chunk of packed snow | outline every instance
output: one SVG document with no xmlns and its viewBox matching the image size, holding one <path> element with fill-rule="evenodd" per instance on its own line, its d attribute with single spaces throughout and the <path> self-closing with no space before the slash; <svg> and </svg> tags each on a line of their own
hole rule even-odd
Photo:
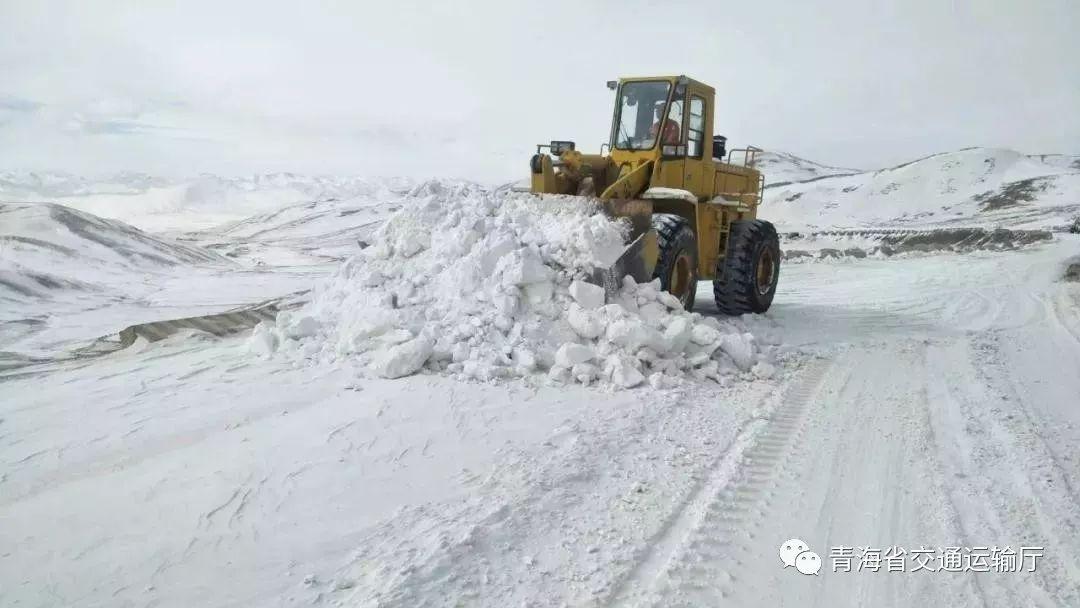
<svg viewBox="0 0 1080 608">
<path fill-rule="evenodd" d="M 749 371 L 754 362 L 753 356 L 754 354 L 752 336 L 748 334 L 731 333 L 722 337 L 720 345 L 720 349 L 729 356 L 738 368 L 742 371 Z"/>
<path fill-rule="evenodd" d="M 533 376 L 559 381 L 598 382 L 617 388 L 667 385 L 669 378 L 716 379 L 753 367 L 759 350 L 745 320 L 704 318 L 685 312 L 674 297 L 660 290 L 659 280 L 638 284 L 628 276 L 607 304 L 605 289 L 585 281 L 596 269 L 609 267 L 621 253 L 628 226 L 605 216 L 598 207 L 581 199 L 555 196 L 538 197 L 503 191 L 491 192 L 470 184 L 439 185 L 420 189 L 378 230 L 371 243 L 314 290 L 311 300 L 300 311 L 280 313 L 275 326 L 256 328 L 248 344 L 253 352 L 275 351 L 311 362 L 353 359 L 374 375 L 395 379 L 424 369 L 479 380 Z"/>
<path fill-rule="evenodd" d="M 775 367 L 771 364 L 767 362 L 758 362 L 752 367 L 751 371 L 758 379 L 770 379 L 775 375 L 776 371 Z"/>
<path fill-rule="evenodd" d="M 658 296 L 659 301 L 669 309 L 673 309 L 673 310 L 682 308 L 682 304 L 677 297 L 668 292 L 660 292 Z"/>
<path fill-rule="evenodd" d="M 660 390 L 666 387 L 668 383 L 667 382 L 663 373 L 659 372 L 655 372 L 649 376 L 648 380 L 651 387 L 655 390 Z"/>
<path fill-rule="evenodd" d="M 310 337 L 316 335 L 320 323 L 313 317 L 309 315 L 302 315 L 292 319 L 285 329 L 285 335 L 289 338 L 296 339 Z"/>
<path fill-rule="evenodd" d="M 255 326 L 247 342 L 248 351 L 255 355 L 264 356 L 269 356 L 273 353 L 277 346 L 277 339 L 267 324 L 261 322 Z"/>
<path fill-rule="evenodd" d="M 571 376 L 578 381 L 584 384 L 588 384 L 595 380 L 598 374 L 598 369 L 596 366 L 589 363 L 577 363 L 571 369 Z"/>
<path fill-rule="evenodd" d="M 397 378 L 413 374 L 421 368 L 433 352 L 433 342 L 426 337 L 419 337 L 412 340 L 398 344 L 381 353 L 372 363 L 373 370 L 380 376 L 387 378 Z"/>
<path fill-rule="evenodd" d="M 527 373 L 532 371 L 536 368 L 537 364 L 535 356 L 528 350 L 524 348 L 516 348 L 513 352 L 513 358 L 517 370 L 522 373 Z"/>
<path fill-rule="evenodd" d="M 622 347 L 628 351 L 635 352 L 644 347 L 654 345 L 661 344 L 659 332 L 646 326 L 641 319 L 625 319 L 616 321 L 609 325 L 606 336 L 609 342 Z"/>
<path fill-rule="evenodd" d="M 680 352 L 685 349 L 693 333 L 692 321 L 685 317 L 678 317 L 671 321 L 664 333 L 664 337 L 666 342 L 667 350 L 673 352 Z"/>
<path fill-rule="evenodd" d="M 612 355 L 607 360 L 605 366 L 605 374 L 615 386 L 622 388 L 631 388 L 640 384 L 645 380 L 644 376 L 632 362 L 616 355 Z"/>
<path fill-rule="evenodd" d="M 605 326 L 601 317 L 596 313 L 590 310 L 585 310 L 575 302 L 570 304 L 567 319 L 572 328 L 577 332 L 579 336 L 589 339 L 596 338 L 604 331 Z"/>
<path fill-rule="evenodd" d="M 523 285 L 546 282 L 551 276 L 551 270 L 544 265 L 537 253 L 527 248 L 522 248 L 501 258 L 500 263 L 506 264 L 502 270 L 508 285 Z M 496 270 L 499 270 L 498 264 Z"/>
<path fill-rule="evenodd" d="M 721 336 L 720 331 L 704 323 L 694 324 L 692 331 L 691 339 L 695 344 L 702 345 L 708 345 L 716 343 Z"/>
<path fill-rule="evenodd" d="M 596 309 L 603 305 L 605 300 L 605 292 L 603 287 L 578 280 L 571 282 L 569 288 L 569 292 L 577 304 L 586 309 Z"/>
<path fill-rule="evenodd" d="M 594 357 L 594 353 L 592 349 L 583 345 L 572 343 L 566 343 L 560 347 L 556 353 L 555 358 L 556 365 L 568 367 L 588 362 Z"/>
</svg>

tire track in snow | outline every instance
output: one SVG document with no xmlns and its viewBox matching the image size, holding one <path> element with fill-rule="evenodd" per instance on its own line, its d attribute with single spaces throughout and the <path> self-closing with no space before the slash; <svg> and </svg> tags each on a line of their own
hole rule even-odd
<svg viewBox="0 0 1080 608">
<path fill-rule="evenodd" d="M 1068 287 L 1062 289 L 1052 298 L 1046 298 L 1043 302 L 1046 308 L 1046 317 L 1059 329 L 1080 347 L 1080 300 L 1075 297 L 1070 297 Z"/>
<path fill-rule="evenodd" d="M 715 601 L 726 596 L 725 586 L 734 580 L 730 574 L 714 567 L 722 561 L 718 557 L 724 554 L 737 560 L 743 523 L 761 514 L 753 508 L 778 473 L 784 454 L 798 441 L 808 403 L 819 388 L 830 364 L 823 359 L 813 359 L 801 374 L 779 397 L 782 401 L 767 418 L 753 418 L 738 434 L 729 448 L 714 461 L 706 478 L 700 481 L 676 509 L 644 551 L 643 556 L 613 587 L 606 606 L 676 606 L 683 602 L 688 606 L 701 606 L 703 601 Z M 721 584 L 720 588 L 705 589 L 705 581 Z M 719 597 L 709 597 L 709 591 L 719 591 Z"/>
<path fill-rule="evenodd" d="M 1046 422 L 1033 411 L 1030 394 L 1020 377 L 1010 371 L 1007 363 L 1002 360 L 997 334 L 988 339 L 990 346 L 985 362 L 987 366 L 975 369 L 986 385 L 1000 391 L 1014 407 L 1012 417 L 988 422 L 1002 427 L 1003 432 L 1008 434 L 1008 446 L 1010 450 L 1020 451 L 1027 456 L 1025 463 L 1027 481 L 1015 495 L 1028 497 L 1036 507 L 1034 525 L 1057 544 L 1066 546 L 1068 552 L 1074 554 L 1080 545 L 1080 497 L 1073 483 L 1074 468 L 1064 462 L 1059 447 L 1047 435 Z M 1080 568 L 1071 559 L 1060 560 L 1061 572 L 1051 569 L 1044 570 L 1045 576 L 1054 587 L 1050 590 L 1056 594 L 1067 594 L 1066 598 L 1070 603 L 1080 597 Z"/>
<path fill-rule="evenodd" d="M 1080 594 L 1080 571 L 1070 559 L 1060 557 L 1062 553 L 1074 553 L 1080 533 L 1077 522 L 1077 495 L 1069 481 L 1069 467 L 1063 463 L 1045 434 L 1043 421 L 1031 413 L 1024 387 L 1009 364 L 1001 359 L 1002 349 L 997 332 L 989 332 L 971 341 L 936 350 L 931 364 L 940 369 L 940 359 L 949 355 L 966 366 L 952 365 L 971 377 L 966 381 L 931 379 L 931 391 L 951 415 L 947 422 L 948 435 L 963 438 L 952 443 L 966 446 L 949 459 L 961 481 L 950 497 L 960 517 L 961 526 L 974 545 L 984 541 L 989 532 L 997 541 L 1016 548 L 1025 545 L 1046 547 L 1046 555 L 1037 572 L 1018 583 L 1004 584 L 995 579 L 975 582 L 985 598 L 1013 603 L 1038 599 L 1033 605 L 1074 605 Z"/>
</svg>

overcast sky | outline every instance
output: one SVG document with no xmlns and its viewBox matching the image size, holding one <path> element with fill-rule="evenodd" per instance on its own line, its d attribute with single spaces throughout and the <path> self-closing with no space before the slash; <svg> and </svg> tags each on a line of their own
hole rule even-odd
<svg viewBox="0 0 1080 608">
<path fill-rule="evenodd" d="M 975 145 L 1009 147 L 1032 153 L 1080 153 L 1080 6 L 1078 0 L 864 0 L 732 2 L 708 1 L 582 0 L 415 2 L 411 0 L 318 2 L 93 1 L 0 0 L 0 169 L 51 169 L 90 174 L 126 170 L 178 175 L 208 172 L 230 174 L 285 170 L 310 173 L 441 175 L 496 181 L 524 177 L 534 144 L 552 139 L 575 139 L 581 149 L 596 150 L 608 135 L 613 98 L 604 81 L 624 75 L 684 73 L 718 88 L 717 125 L 734 145 L 754 144 L 837 165 L 874 169 L 931 153 Z"/>
</svg>

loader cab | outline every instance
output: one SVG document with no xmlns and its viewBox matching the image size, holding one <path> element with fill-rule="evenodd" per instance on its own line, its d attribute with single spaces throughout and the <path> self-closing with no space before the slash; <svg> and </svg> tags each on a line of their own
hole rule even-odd
<svg viewBox="0 0 1080 608">
<path fill-rule="evenodd" d="M 705 150 L 712 142 L 712 106 L 715 94 L 711 87 L 683 76 L 644 78 L 626 78 L 618 82 L 610 142 L 611 158 L 621 173 L 650 160 L 657 162 L 651 182 L 654 186 L 684 189 L 702 195 L 711 184 L 706 183 L 712 155 Z"/>
<path fill-rule="evenodd" d="M 655 149 L 661 132 L 659 127 L 663 121 L 666 108 L 670 102 L 671 92 L 671 83 L 666 81 L 632 81 L 623 83 L 619 91 L 615 114 L 615 124 L 611 146 L 612 150 L 629 151 L 651 151 Z"/>
</svg>

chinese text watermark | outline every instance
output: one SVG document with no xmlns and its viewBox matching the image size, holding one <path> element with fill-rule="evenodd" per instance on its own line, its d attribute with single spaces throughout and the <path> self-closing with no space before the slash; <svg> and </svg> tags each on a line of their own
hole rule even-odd
<svg viewBox="0 0 1080 608">
<path fill-rule="evenodd" d="M 1039 558 L 1044 556 L 1044 547 L 1028 546 L 1013 547 L 982 546 L 970 547 L 950 546 L 934 548 L 906 548 L 896 545 L 884 548 L 870 547 L 835 546 L 830 549 L 829 558 L 833 572 L 920 572 L 991 572 L 1002 573 L 1035 572 Z"/>
</svg>

